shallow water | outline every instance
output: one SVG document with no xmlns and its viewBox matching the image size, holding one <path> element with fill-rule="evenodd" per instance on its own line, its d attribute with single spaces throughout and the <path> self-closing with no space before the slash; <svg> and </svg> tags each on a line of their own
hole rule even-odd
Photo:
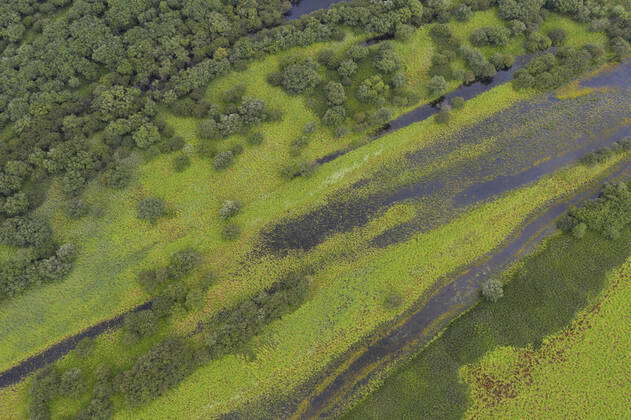
<svg viewBox="0 0 631 420">
<path fill-rule="evenodd" d="M 301 0 L 300 2 L 292 6 L 286 15 L 287 20 L 294 20 L 299 18 L 305 15 L 321 9 L 325 9 L 336 3 L 338 3 L 347 0 Z"/>
</svg>

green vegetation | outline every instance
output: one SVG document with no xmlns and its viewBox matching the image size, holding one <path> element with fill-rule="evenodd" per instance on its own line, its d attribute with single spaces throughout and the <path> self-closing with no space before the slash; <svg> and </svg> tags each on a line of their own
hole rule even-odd
<svg viewBox="0 0 631 420">
<path fill-rule="evenodd" d="M 176 0 L 161 2 L 26 0 L 0 8 L 0 122 L 0 370 L 5 370 L 63 338 L 148 301 L 144 309 L 126 314 L 120 329 L 80 343 L 74 351 L 10 389 L 0 391 L 0 416 L 42 418 L 163 418 L 219 416 L 236 410 L 265 409 L 270 399 L 293 398 L 293 392 L 353 346 L 405 311 L 449 274 L 498 247 L 533 214 L 551 202 L 571 195 L 628 157 L 626 143 L 510 191 L 448 210 L 439 206 L 441 195 L 416 196 L 370 207 L 377 196 L 415 186 L 502 150 L 493 137 L 457 144 L 462 129 L 486 125 L 485 118 L 568 81 L 606 61 L 628 55 L 628 12 L 620 8 L 570 7 L 573 2 L 499 1 L 430 2 L 353 0 L 289 23 L 282 21 L 290 2 L 254 0 L 247 2 Z M 374 140 L 374 131 L 423 102 L 428 103 L 464 83 L 488 78 L 512 66 L 516 55 L 547 49 L 552 43 L 559 49 L 535 61 L 514 81 L 467 101 L 455 97 L 434 117 Z M 284 223 L 338 204 L 351 206 L 355 201 L 369 207 L 368 216 L 343 228 L 347 214 L 339 212 L 339 229 L 327 232 L 309 248 L 266 249 L 265 234 Z M 603 218 L 602 213 L 626 203 L 628 192 L 620 186 L 606 194 L 618 201 L 571 213 L 564 223 L 574 241 L 598 241 L 597 231 L 617 242 L 626 236 L 626 219 Z M 437 206 L 429 227 L 384 247 L 374 245 L 381 236 L 428 213 Z M 500 306 L 506 301 L 500 283 L 487 283 L 483 294 Z M 446 146 L 445 152 L 421 165 L 412 163 L 411 155 Z M 375 44 L 363 42 L 374 34 L 389 39 Z M 322 166 L 317 161 L 335 153 L 343 155 Z M 306 227 L 308 232 L 327 229 L 326 222 Z"/>
</svg>

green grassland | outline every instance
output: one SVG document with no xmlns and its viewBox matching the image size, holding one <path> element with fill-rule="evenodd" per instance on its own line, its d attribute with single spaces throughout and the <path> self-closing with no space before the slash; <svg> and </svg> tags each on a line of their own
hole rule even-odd
<svg viewBox="0 0 631 420">
<path fill-rule="evenodd" d="M 397 165 L 404 154 L 433 143 L 467 125 L 473 124 L 515 103 L 533 96 L 535 92 L 515 92 L 510 85 L 501 86 L 472 100 L 445 127 L 430 120 L 397 131 L 321 167 L 312 177 L 285 182 L 277 175 L 280 164 L 288 159 L 289 144 L 307 123 L 317 118 L 300 96 L 290 96 L 264 82 L 268 73 L 275 71 L 282 56 L 297 53 L 311 56 L 324 47 L 344 48 L 360 39 L 351 35 L 343 42 L 300 48 L 252 64 L 247 70 L 225 76 L 208 86 L 209 100 L 237 83 L 245 83 L 248 95 L 264 99 L 270 106 L 284 110 L 285 120 L 260 127 L 267 137 L 263 145 L 246 148 L 231 168 L 217 173 L 209 162 L 191 153 L 198 142 L 195 133 L 196 120 L 164 114 L 167 120 L 185 139 L 193 164 L 180 174 L 172 169 L 172 156 L 161 156 L 142 163 L 142 156 L 131 156 L 130 163 L 137 166 L 135 183 L 125 191 L 107 191 L 94 182 L 84 194 L 85 200 L 100 211 L 76 222 L 63 215 L 63 196 L 55 184 L 39 212 L 51 218 L 58 241 L 82 244 L 79 258 L 71 275 L 61 283 L 49 285 L 2 304 L 0 311 L 0 371 L 66 336 L 126 310 L 149 299 L 134 280 L 138 271 L 164 264 L 173 252 L 192 246 L 204 255 L 202 267 L 190 281 L 210 270 L 220 278 L 209 292 L 202 312 L 178 315 L 162 331 L 190 332 L 197 321 L 264 288 L 293 267 L 315 266 L 310 298 L 299 310 L 271 324 L 251 343 L 256 359 L 238 355 L 225 356 L 198 370 L 180 386 L 148 406 L 138 410 L 125 409 L 118 414 L 120 418 L 174 417 L 186 410 L 193 417 L 225 413 L 271 395 L 286 394 L 383 323 L 405 310 L 441 277 L 491 251 L 534 212 L 551 200 L 562 197 L 604 174 L 617 160 L 592 168 L 572 167 L 474 209 L 438 229 L 414 236 L 412 240 L 386 249 L 370 249 L 367 242 L 385 229 L 412 216 L 414 209 L 405 203 L 394 207 L 365 226 L 346 234 L 331 237 L 308 254 L 292 253 L 282 258 L 268 257 L 243 265 L 262 228 L 289 216 L 295 216 L 326 202 L 328 195 L 390 165 Z M 408 45 L 395 40 L 413 88 L 422 90 L 432 49 L 426 29 L 420 29 Z M 90 367 L 106 359 L 118 366 L 128 366 L 134 358 L 160 338 L 160 334 L 129 350 L 120 341 L 120 333 L 102 335 L 90 360 L 80 362 Z M 222 200 L 237 199 L 244 203 L 244 209 L 235 219 L 242 229 L 242 236 L 232 243 L 221 240 L 222 223 L 217 216 Z M 319 129 L 302 157 L 311 160 L 355 142 L 361 133 L 334 140 L 327 130 Z M 153 225 L 137 220 L 135 204 L 146 196 L 159 196 L 168 203 L 171 215 Z M 12 418 L 24 409 L 27 381 L 12 389 L 3 390 L 0 399 Z M 428 173 L 484 152 L 485 145 L 458 150 L 447 160 L 425 169 Z M 52 406 L 55 419 L 72 412 L 79 402 L 59 400 Z M 476 27 L 495 23 L 495 13 L 486 12 L 477 16 L 462 35 Z M 393 310 L 384 308 L 383 299 L 391 291 L 405 296 L 401 306 Z M 220 141 L 219 149 L 245 141 L 241 135 Z M 583 26 L 575 28 L 584 37 L 598 42 L 600 35 L 587 34 Z M 72 355 L 60 361 L 63 367 L 79 362 Z M 12 252 L 0 249 L 2 258 Z"/>
<path fill-rule="evenodd" d="M 418 355 L 384 380 L 380 388 L 355 407 L 345 418 L 382 418 L 388 416 L 399 418 L 428 415 L 444 418 L 472 417 L 505 418 L 524 415 L 543 416 L 557 415 L 561 418 L 590 412 L 599 418 L 611 417 L 627 403 L 623 386 L 628 357 L 622 349 L 628 345 L 624 317 L 628 296 L 628 278 L 631 230 L 627 229 L 619 240 L 611 241 L 592 233 L 580 241 L 564 234 L 553 237 L 539 251 L 506 275 L 505 297 L 496 303 L 483 302 L 451 324 L 445 332 Z M 587 307 L 586 312 L 572 322 L 577 312 Z M 611 271 L 626 261 L 626 265 L 610 276 Z M 589 392 L 592 396 L 578 403 Z M 596 389 L 602 389 L 603 393 L 591 393 Z"/>
<path fill-rule="evenodd" d="M 464 415 L 468 418 L 513 418 L 527 413 L 533 417 L 549 417 L 552 412 L 556 418 L 614 418 L 630 410 L 628 378 L 631 355 L 628 350 L 631 345 L 631 331 L 627 316 L 631 311 L 631 259 L 611 273 L 607 278 L 604 290 L 593 303 L 580 312 L 570 325 L 558 333 L 545 338 L 541 347 L 537 351 L 527 348 L 504 347 L 488 353 L 477 363 L 463 368 L 462 376 L 470 387 L 471 408 Z M 496 398 L 479 385 L 480 374 L 487 374 L 494 380 L 509 384 L 514 391 L 509 398 Z M 525 374 L 516 373 L 520 367 Z"/>
</svg>

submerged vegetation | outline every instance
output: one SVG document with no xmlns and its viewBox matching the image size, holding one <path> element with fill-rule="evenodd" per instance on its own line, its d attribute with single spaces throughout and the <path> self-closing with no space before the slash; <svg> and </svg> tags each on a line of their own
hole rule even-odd
<svg viewBox="0 0 631 420">
<path fill-rule="evenodd" d="M 147 0 L 138 2 L 91 0 L 9 1 L 0 10 L 0 307 L 0 387 L 0 417 L 45 419 L 247 417 L 285 417 L 302 408 L 292 404 L 336 362 L 413 308 L 454 273 L 502 246 L 525 222 L 552 203 L 571 197 L 629 162 L 629 85 L 594 87 L 563 98 L 546 93 L 606 64 L 622 62 L 630 53 L 631 13 L 624 1 L 348 0 L 291 21 L 284 16 L 301 8 L 295 1 Z M 558 332 L 603 288 L 608 270 L 621 265 L 629 255 L 631 195 L 628 182 L 607 186 L 599 199 L 572 210 L 558 222 L 562 231 L 508 275 L 487 279 L 476 292 L 487 299 L 449 326 L 445 333 L 354 410 L 349 416 L 403 418 L 409 413 L 451 417 L 492 409 L 478 373 L 494 370 L 492 357 L 511 358 L 545 350 L 543 338 Z M 26 359 L 107 319 L 116 320 L 106 334 L 69 342 L 34 363 Z M 358 400 L 355 394 L 338 409 Z"/>
</svg>

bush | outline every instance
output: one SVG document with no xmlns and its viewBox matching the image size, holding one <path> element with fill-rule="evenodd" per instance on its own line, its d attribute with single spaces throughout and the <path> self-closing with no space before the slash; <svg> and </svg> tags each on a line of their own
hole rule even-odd
<svg viewBox="0 0 631 420">
<path fill-rule="evenodd" d="M 246 90 L 246 85 L 240 84 L 232 87 L 226 91 L 222 95 L 222 99 L 225 103 L 234 104 L 241 102 Z"/>
<path fill-rule="evenodd" d="M 526 50 L 532 53 L 537 52 L 544 51 L 548 49 L 552 46 L 552 42 L 550 38 L 542 34 L 537 32 L 533 32 L 528 38 L 526 42 Z"/>
<path fill-rule="evenodd" d="M 82 372 L 80 368 L 70 368 L 62 374 L 60 379 L 59 386 L 59 393 L 64 396 L 75 396 L 83 391 L 85 384 L 84 384 Z"/>
<path fill-rule="evenodd" d="M 328 102 L 332 105 L 342 105 L 346 100 L 346 94 L 343 86 L 339 83 L 331 81 L 325 85 L 324 91 Z"/>
<path fill-rule="evenodd" d="M 159 269 L 145 270 L 139 273 L 137 279 L 142 288 L 150 294 L 156 294 L 158 290 L 162 288 L 167 282 L 168 276 L 166 268 Z"/>
<path fill-rule="evenodd" d="M 76 198 L 78 199 L 73 199 L 68 202 L 66 206 L 66 214 L 69 218 L 74 219 L 79 219 L 85 216 L 89 213 L 89 207 L 83 200 Z"/>
<path fill-rule="evenodd" d="M 403 299 L 401 295 L 399 293 L 393 292 L 389 292 L 384 301 L 384 307 L 388 310 L 393 310 L 399 307 L 403 303 Z"/>
<path fill-rule="evenodd" d="M 406 24 L 398 24 L 395 31 L 395 39 L 396 39 L 400 41 L 407 41 L 412 38 L 413 34 L 414 36 L 415 29 L 413 26 Z"/>
<path fill-rule="evenodd" d="M 217 124 L 215 120 L 211 118 L 205 119 L 199 122 L 197 126 L 197 135 L 202 139 L 215 139 L 219 134 L 219 129 Z"/>
<path fill-rule="evenodd" d="M 492 302 L 496 302 L 503 297 L 503 285 L 498 279 L 494 278 L 489 278 L 481 283 L 481 292 L 484 297 L 488 300 Z"/>
<path fill-rule="evenodd" d="M 479 47 L 482 46 L 503 46 L 507 44 L 510 34 L 508 30 L 502 27 L 482 27 L 484 28 L 479 28 L 473 31 L 470 37 L 470 40 L 472 44 Z"/>
<path fill-rule="evenodd" d="M 291 58 L 281 65 L 281 77 L 280 82 L 282 87 L 288 92 L 294 94 L 302 93 L 309 89 L 315 87 L 320 80 L 320 77 L 317 71 L 317 66 L 315 62 L 309 58 Z"/>
<path fill-rule="evenodd" d="M 433 76 L 429 82 L 427 87 L 431 96 L 439 96 L 445 93 L 447 86 L 447 82 L 444 77 L 440 76 Z"/>
<path fill-rule="evenodd" d="M 156 197 L 149 197 L 139 201 L 137 209 L 138 218 L 148 221 L 151 223 L 156 223 L 158 219 L 166 215 L 166 206 L 165 202 L 161 199 Z"/>
<path fill-rule="evenodd" d="M 389 91 L 389 87 L 378 74 L 364 80 L 358 89 L 357 94 L 359 100 L 368 103 L 379 106 L 385 103 L 385 99 L 388 95 Z"/>
<path fill-rule="evenodd" d="M 218 152 L 213 161 L 213 166 L 216 170 L 220 170 L 228 168 L 233 162 L 234 158 L 234 153 L 231 151 L 226 151 L 222 152 Z"/>
<path fill-rule="evenodd" d="M 240 236 L 241 230 L 239 226 L 233 223 L 232 223 L 225 225 L 222 230 L 222 238 L 225 240 L 229 241 L 237 239 Z"/>
<path fill-rule="evenodd" d="M 315 168 L 312 164 L 305 162 L 292 162 L 281 167 L 280 172 L 280 176 L 285 179 L 290 180 L 297 177 L 302 176 L 308 177 L 313 173 Z"/>
<path fill-rule="evenodd" d="M 565 41 L 567 37 L 565 30 L 558 28 L 554 29 L 553 29 L 547 33 L 548 38 L 551 40 L 553 46 L 561 46 Z"/>
<path fill-rule="evenodd" d="M 124 342 L 129 345 L 133 345 L 143 338 L 153 334 L 157 329 L 157 323 L 154 315 L 151 310 L 141 310 L 143 311 L 133 312 L 125 316 L 122 330 Z"/>
<path fill-rule="evenodd" d="M 248 144 L 253 145 L 259 145 L 263 143 L 264 141 L 264 135 L 260 132 L 256 132 L 249 135 L 246 140 Z"/>
<path fill-rule="evenodd" d="M 173 160 L 173 167 L 175 172 L 182 172 L 186 169 L 191 165 L 191 161 L 189 156 L 185 154 L 180 154 L 176 156 L 175 156 Z"/>
<path fill-rule="evenodd" d="M 159 148 L 162 153 L 169 153 L 181 150 L 184 147 L 185 143 L 184 139 L 180 136 L 172 136 L 167 138 L 166 138 L 160 143 Z"/>
<path fill-rule="evenodd" d="M 585 235 L 587 231 L 587 225 L 584 223 L 578 223 L 572 230 L 572 235 L 577 239 L 582 239 Z"/>
<path fill-rule="evenodd" d="M 130 182 L 132 178 L 132 172 L 130 168 L 124 165 L 119 163 L 111 166 L 104 171 L 101 176 L 101 183 L 107 187 L 115 189 L 124 189 Z"/>
<path fill-rule="evenodd" d="M 457 110 L 463 108 L 465 104 L 465 102 L 464 98 L 460 97 L 453 97 L 450 102 L 452 107 L 452 108 Z"/>
<path fill-rule="evenodd" d="M 354 60 L 352 59 L 346 59 L 348 60 L 343 60 L 338 67 L 337 71 L 342 78 L 350 78 L 357 71 L 358 67 Z"/>
<path fill-rule="evenodd" d="M 351 60 L 356 61 L 360 61 L 368 57 L 370 50 L 365 46 L 359 44 L 355 44 L 349 48 L 346 52 L 346 54 Z"/>
<path fill-rule="evenodd" d="M 227 200 L 223 202 L 219 212 L 220 217 L 225 220 L 233 217 L 238 214 L 242 207 L 241 202 L 236 200 Z"/>
<path fill-rule="evenodd" d="M 506 70 L 512 67 L 514 63 L 515 59 L 512 55 L 508 54 L 495 53 L 491 56 L 489 61 L 493 65 L 496 70 Z"/>
<path fill-rule="evenodd" d="M 446 109 L 441 109 L 435 116 L 435 121 L 439 124 L 446 124 L 450 121 L 451 117 L 451 115 L 450 111 Z"/>
<path fill-rule="evenodd" d="M 342 106 L 333 106 L 327 110 L 323 116 L 322 121 L 324 125 L 331 127 L 335 127 L 341 125 L 345 121 L 346 117 L 346 109 Z"/>
<path fill-rule="evenodd" d="M 453 11 L 454 18 L 460 22 L 464 22 L 469 20 L 473 14 L 471 7 L 465 4 L 460 4 L 460 5 L 456 7 Z"/>
<path fill-rule="evenodd" d="M 182 339 L 168 339 L 151 348 L 151 350 L 138 358 L 130 370 L 124 372 L 120 379 L 119 387 L 122 394 L 132 406 L 137 406 L 147 402 L 159 396 L 176 385 L 188 375 L 194 366 L 193 352 Z"/>
</svg>

